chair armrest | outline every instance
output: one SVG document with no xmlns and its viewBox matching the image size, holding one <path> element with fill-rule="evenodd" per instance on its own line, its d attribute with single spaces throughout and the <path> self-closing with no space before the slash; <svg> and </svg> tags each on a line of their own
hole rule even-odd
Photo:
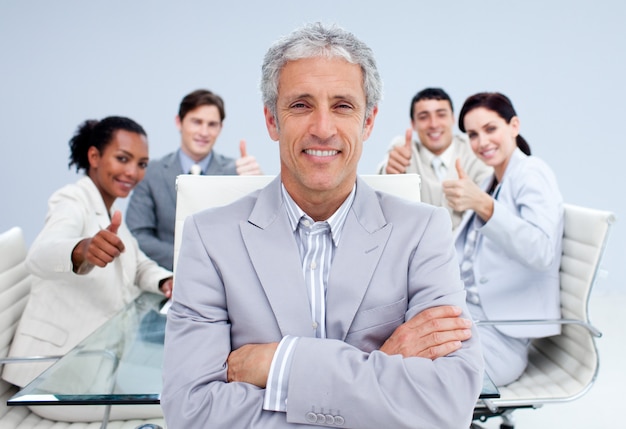
<svg viewBox="0 0 626 429">
<path fill-rule="evenodd" d="M 539 319 L 535 320 L 481 320 L 473 322 L 477 325 L 541 325 L 548 324 L 571 325 L 576 325 L 581 326 L 588 330 L 594 337 L 599 338 L 603 335 L 601 332 L 591 324 L 575 319 Z"/>
<path fill-rule="evenodd" d="M 40 356 L 18 357 L 10 357 L 0 358 L 0 365 L 6 364 L 19 363 L 27 363 L 35 361 L 55 361 L 61 358 L 63 355 L 52 355 L 50 356 Z"/>
<path fill-rule="evenodd" d="M 491 413 L 497 413 L 498 409 L 498 406 L 493 403 L 490 399 L 482 398 L 477 401 L 482 403 Z"/>
</svg>

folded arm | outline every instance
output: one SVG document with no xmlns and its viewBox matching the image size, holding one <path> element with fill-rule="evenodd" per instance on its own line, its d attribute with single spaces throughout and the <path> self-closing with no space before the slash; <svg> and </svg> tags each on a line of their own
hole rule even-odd
<svg viewBox="0 0 626 429">
<path fill-rule="evenodd" d="M 476 337 L 463 341 L 468 335 L 466 321 L 457 326 L 455 320 L 463 320 L 453 306 L 465 309 L 463 289 L 459 287 L 458 269 L 451 243 L 451 236 L 447 212 L 440 210 L 433 227 L 423 239 L 436 249 L 444 242 L 443 252 L 432 254 L 425 245 L 414 252 L 408 273 L 412 285 L 406 315 L 409 322 L 396 330 L 382 351 L 366 352 L 343 340 L 300 337 L 293 352 L 289 374 L 287 413 L 263 410 L 264 388 L 275 343 L 282 338 L 281 332 L 272 332 L 271 309 L 266 302 L 257 302 L 251 317 L 260 321 L 256 341 L 246 342 L 234 352 L 231 340 L 237 321 L 228 315 L 235 303 L 231 296 L 228 303 L 224 280 L 232 277 L 234 273 L 227 273 L 210 258 L 192 220 L 187 221 L 184 229 L 173 304 L 168 314 L 164 368 L 164 385 L 161 402 L 169 425 L 191 428 L 200 424 L 224 427 L 274 428 L 307 427 L 311 412 L 340 416 L 348 427 L 377 428 L 457 427 L 469 421 L 482 381 L 482 359 Z M 397 346 L 409 337 L 423 339 L 426 346 L 410 349 Z M 451 313 L 444 317 L 435 317 L 437 310 L 427 311 L 428 307 L 440 307 Z M 441 403 L 447 403 L 447 413 L 441 413 Z M 403 357 L 422 353 L 430 357 Z M 252 361 L 252 370 L 240 370 Z M 245 262 L 238 270 L 249 270 Z M 449 280 L 452 286 L 438 287 Z M 441 330 L 454 334 L 433 334 Z"/>
</svg>

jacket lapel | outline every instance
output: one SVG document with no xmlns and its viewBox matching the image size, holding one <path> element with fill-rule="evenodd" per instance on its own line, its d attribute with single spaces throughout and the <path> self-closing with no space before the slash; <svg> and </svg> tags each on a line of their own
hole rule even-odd
<svg viewBox="0 0 626 429">
<path fill-rule="evenodd" d="M 372 277 L 392 230 L 392 225 L 388 224 L 384 216 L 376 193 L 362 179 L 357 179 L 357 189 L 352 208 L 346 220 L 340 241 L 332 264 L 327 292 L 326 305 L 327 310 L 326 319 L 327 337 L 344 340 L 369 286 Z"/>
<path fill-rule="evenodd" d="M 111 220 L 101 195 L 91 178 L 90 179 L 87 175 L 78 182 L 81 188 L 82 187 L 89 202 L 89 206 L 95 215 L 99 228 L 104 229 L 110 225 Z M 114 205 L 112 208 L 112 213 L 116 210 Z"/>
<path fill-rule="evenodd" d="M 162 184 L 160 188 L 169 195 L 169 196 L 171 202 L 175 207 L 177 194 L 176 187 L 171 185 L 176 183 L 177 176 L 183 173 L 177 151 L 168 156 L 163 163 L 163 167 L 161 170 L 161 174 Z"/>
<path fill-rule="evenodd" d="M 271 184 L 261 190 L 255 206 L 247 222 L 240 222 L 241 233 L 252 263 L 274 313 L 282 334 L 309 337 L 313 335 L 309 304 L 298 250 L 280 194 L 280 177 L 276 177 Z"/>
<path fill-rule="evenodd" d="M 232 175 L 236 174 L 236 168 L 234 164 L 234 160 L 224 157 L 224 156 L 213 151 L 211 161 L 208 166 L 207 171 L 203 174 L 208 175 Z"/>
<path fill-rule="evenodd" d="M 312 336 L 314 332 L 311 322 L 310 307 L 301 266 L 299 251 L 285 211 L 280 193 L 280 177 L 260 192 L 257 202 L 247 222 L 241 222 L 242 236 L 251 260 L 278 322 L 282 335 Z M 336 251 L 329 278 L 326 302 L 326 324 L 328 338 L 344 340 L 365 295 L 376 267 L 391 233 L 392 225 L 387 223 L 382 212 L 378 198 L 373 190 L 361 180 L 357 178 L 357 193 L 343 230 L 339 245 Z"/>
</svg>

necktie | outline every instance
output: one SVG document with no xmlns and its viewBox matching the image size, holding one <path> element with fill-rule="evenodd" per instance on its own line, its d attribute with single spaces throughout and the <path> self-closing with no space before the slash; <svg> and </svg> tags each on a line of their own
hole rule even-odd
<svg viewBox="0 0 626 429">
<path fill-rule="evenodd" d="M 202 170 L 199 164 L 193 164 L 190 169 L 190 174 L 194 175 L 198 175 L 202 174 Z"/>
<path fill-rule="evenodd" d="M 461 261 L 460 268 L 461 276 L 467 293 L 466 297 L 468 301 L 474 304 L 480 304 L 480 299 L 474 274 L 473 267 L 474 259 L 478 237 L 478 228 L 475 215 L 474 214 L 468 223 L 466 235 L 466 239 L 463 252 L 463 256 Z"/>
<path fill-rule="evenodd" d="M 435 156 L 432 161 L 431 163 L 434 171 L 440 181 L 444 180 L 446 176 L 446 167 L 443 163 L 440 157 L 436 156 Z"/>
</svg>

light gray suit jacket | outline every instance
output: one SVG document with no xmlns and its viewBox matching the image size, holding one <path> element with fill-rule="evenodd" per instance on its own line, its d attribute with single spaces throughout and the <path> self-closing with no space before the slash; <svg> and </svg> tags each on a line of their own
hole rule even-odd
<svg viewBox="0 0 626 429">
<path fill-rule="evenodd" d="M 172 271 L 173 263 L 176 196 L 176 177 L 181 174 L 187 174 L 181 170 L 178 150 L 165 156 L 159 160 L 150 162 L 144 180 L 139 183 L 132 193 L 126 213 L 126 222 L 131 232 L 136 238 L 142 251 L 159 264 Z M 213 151 L 213 156 L 205 175 L 236 175 L 235 159 L 226 157 Z"/>
<path fill-rule="evenodd" d="M 308 412 L 340 414 L 346 428 L 469 428 L 474 405 L 482 386 L 483 360 L 477 336 L 465 342 L 459 351 L 435 360 L 392 356 L 377 351 L 398 325 L 426 308 L 447 304 L 458 305 L 469 318 L 452 241 L 450 218 L 444 209 L 409 201 L 375 191 L 358 178 L 355 199 L 349 212 L 331 268 L 326 299 L 327 339 L 314 338 L 309 304 L 297 245 L 288 220 L 277 177 L 270 185 L 226 207 L 205 210 L 186 219 L 175 279 L 174 302 L 168 314 L 165 345 L 164 382 L 161 403 L 169 428 L 273 428 L 306 427 Z M 278 342 L 287 334 L 300 337 L 293 355 L 286 413 L 262 410 L 265 390 L 246 383 L 226 383 L 226 360 L 230 352 L 246 344 Z"/>
<path fill-rule="evenodd" d="M 563 202 L 554 173 L 546 163 L 534 156 L 528 157 L 517 148 L 507 166 L 495 203 L 492 218 L 480 227 L 474 264 L 474 273 L 482 307 L 490 320 L 551 319 L 560 318 L 559 284 L 559 269 L 562 251 L 563 221 Z M 560 332 L 560 325 L 535 325 L 507 326 L 495 326 L 509 336 L 527 338 L 555 335 Z M 456 232 L 455 243 L 459 260 L 463 254 L 467 229 L 473 211 L 468 211 Z M 488 178 L 482 186 L 485 191 L 491 183 L 492 178 Z"/>
</svg>

